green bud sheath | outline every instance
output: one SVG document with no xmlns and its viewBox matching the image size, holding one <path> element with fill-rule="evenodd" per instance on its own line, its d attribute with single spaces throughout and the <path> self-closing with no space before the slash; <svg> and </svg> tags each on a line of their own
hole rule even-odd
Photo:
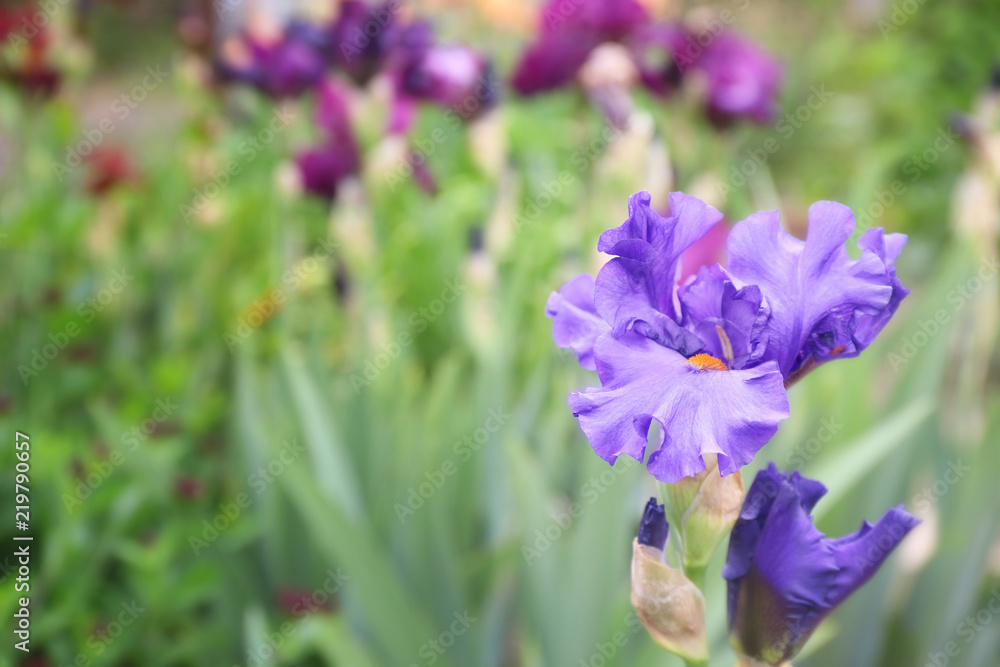
<svg viewBox="0 0 1000 667">
<path fill-rule="evenodd" d="M 717 460 L 714 455 L 705 455 L 706 469 L 696 476 L 686 478 L 677 483 L 661 485 L 666 513 L 669 522 L 680 540 L 685 568 L 704 568 L 721 542 L 730 532 L 739 514 L 744 496 L 742 476 L 738 473 L 723 477 L 719 474 Z"/>
</svg>

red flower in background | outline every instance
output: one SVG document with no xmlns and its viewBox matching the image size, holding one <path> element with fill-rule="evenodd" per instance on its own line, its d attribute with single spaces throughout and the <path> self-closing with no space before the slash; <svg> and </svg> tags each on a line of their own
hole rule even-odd
<svg viewBox="0 0 1000 667">
<path fill-rule="evenodd" d="M 104 195 L 116 186 L 124 184 L 134 183 L 138 179 L 138 175 L 127 152 L 120 147 L 113 146 L 95 148 L 85 161 L 88 170 L 85 184 L 85 188 L 88 193 L 98 196 Z"/>
<path fill-rule="evenodd" d="M 0 45 L 5 53 L 0 58 L 0 77 L 16 84 L 29 95 L 45 98 L 50 97 L 57 92 L 61 78 L 59 72 L 49 64 L 48 59 L 51 36 L 49 29 L 50 17 L 32 3 L 13 7 L 0 7 Z"/>
</svg>

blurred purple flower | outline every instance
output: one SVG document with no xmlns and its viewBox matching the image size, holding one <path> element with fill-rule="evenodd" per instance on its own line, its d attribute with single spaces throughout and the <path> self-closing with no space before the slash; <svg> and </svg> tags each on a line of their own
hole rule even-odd
<svg viewBox="0 0 1000 667">
<path fill-rule="evenodd" d="M 319 87 L 316 121 L 324 138 L 318 146 L 301 151 L 295 158 L 302 180 L 303 189 L 308 193 L 328 199 L 334 199 L 341 180 L 357 172 L 360 166 L 360 153 L 351 124 L 348 100 L 349 91 L 340 84 L 327 80 Z"/>
<path fill-rule="evenodd" d="M 390 56 L 400 43 L 404 28 L 397 14 L 399 10 L 399 2 L 387 2 L 380 4 L 370 4 L 361 0 L 345 0 L 341 5 L 339 13 L 331 28 L 331 55 L 333 63 L 342 70 L 358 85 L 365 85 L 386 66 Z"/>
<path fill-rule="evenodd" d="M 705 76 L 708 90 L 705 104 L 710 118 L 720 124 L 726 124 L 738 118 L 746 118 L 762 124 L 770 122 L 776 116 L 778 107 L 776 100 L 783 81 L 783 72 L 780 64 L 751 41 L 732 31 L 724 31 L 715 37 L 699 56 L 689 66 L 686 60 L 688 51 L 682 50 L 675 57 L 682 71 L 686 73 L 692 69 L 702 72 Z M 687 42 L 687 48 L 697 44 L 693 36 Z"/>
<path fill-rule="evenodd" d="M 458 45 L 432 46 L 412 58 L 402 73 L 400 87 L 402 94 L 421 100 L 426 100 L 457 111 L 468 117 L 476 115 L 480 112 L 493 106 L 496 100 L 497 87 L 492 80 L 492 66 L 487 58 L 470 48 Z"/>
<path fill-rule="evenodd" d="M 628 43 L 644 86 L 656 95 L 665 96 L 673 92 L 685 78 L 695 77 L 702 79 L 705 108 L 710 118 L 721 127 L 741 117 L 765 124 L 772 120 L 777 110 L 777 99 L 783 80 L 782 67 L 777 61 L 748 39 L 731 30 L 725 30 L 717 34 L 693 32 L 678 24 L 658 24 L 645 27 L 635 33 Z"/>
<path fill-rule="evenodd" d="M 186 476 L 182 476 L 175 481 L 175 491 L 180 498 L 186 500 L 191 500 L 199 498 L 204 493 L 204 488 L 201 482 L 197 478 Z"/>
<path fill-rule="evenodd" d="M 689 76 L 701 77 L 704 82 L 706 112 L 720 126 L 738 118 L 748 118 L 761 123 L 770 121 L 777 109 L 776 98 L 782 84 L 782 69 L 776 61 L 751 42 L 732 31 L 704 35 L 696 34 L 678 23 L 653 23 L 643 7 L 633 0 L 551 0 L 545 7 L 539 35 L 525 51 L 515 68 L 512 81 L 514 89 L 522 95 L 531 95 L 570 84 L 596 48 L 604 43 L 619 42 L 627 47 L 641 83 L 655 95 L 670 95 Z"/>
<path fill-rule="evenodd" d="M 593 50 L 603 43 L 620 41 L 649 20 L 648 12 L 635 0 L 549 0 L 542 11 L 538 38 L 525 50 L 515 68 L 512 83 L 515 90 L 522 95 L 530 95 L 554 89 L 570 83 Z"/>
<path fill-rule="evenodd" d="M 865 521 L 857 532 L 841 538 L 829 538 L 815 528 L 811 515 L 813 507 L 826 492 L 824 485 L 795 473 L 786 476 L 773 463 L 759 472 L 748 492 L 739 518 L 732 531 L 723 577 L 728 581 L 728 612 L 730 637 L 735 649 L 764 665 L 781 665 L 795 656 L 818 625 L 830 612 L 872 577 L 887 557 L 919 521 L 899 507 L 890 510 L 874 526 Z"/>
<path fill-rule="evenodd" d="M 304 22 L 292 21 L 285 28 L 280 38 L 273 42 L 267 42 L 248 34 L 244 35 L 242 45 L 246 52 L 237 64 L 224 58 L 216 61 L 215 68 L 216 76 L 224 83 L 239 82 L 254 86 L 266 94 L 277 99 L 296 97 L 317 85 L 322 79 L 328 67 L 328 54 L 330 46 L 326 35 L 317 27 Z"/>
<path fill-rule="evenodd" d="M 429 102 L 449 109 L 465 120 L 470 120 L 496 104 L 498 84 L 494 81 L 491 62 L 482 54 L 466 46 L 436 44 L 430 23 L 416 21 L 403 28 L 388 68 L 395 85 L 395 95 L 390 113 L 389 132 L 403 135 L 415 124 L 418 102 Z"/>
</svg>

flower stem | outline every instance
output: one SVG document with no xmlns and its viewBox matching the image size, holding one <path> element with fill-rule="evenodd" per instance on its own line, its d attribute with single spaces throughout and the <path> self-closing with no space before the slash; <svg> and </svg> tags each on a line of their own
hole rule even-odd
<svg viewBox="0 0 1000 667">
<path fill-rule="evenodd" d="M 703 594 L 707 567 L 703 566 L 698 567 L 692 566 L 687 566 L 684 571 L 685 575 Z M 708 660 L 706 656 L 705 660 L 684 659 L 686 667 L 708 667 Z"/>
<path fill-rule="evenodd" d="M 706 567 L 702 566 L 703 567 L 687 567 L 684 571 L 685 576 L 704 594 L 704 590 L 706 571 Z"/>
</svg>

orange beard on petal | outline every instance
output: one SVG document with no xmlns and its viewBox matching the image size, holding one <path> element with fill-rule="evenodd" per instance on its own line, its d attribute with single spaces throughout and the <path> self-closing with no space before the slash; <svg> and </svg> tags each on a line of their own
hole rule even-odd
<svg viewBox="0 0 1000 667">
<path fill-rule="evenodd" d="M 716 371 L 723 371 L 728 370 L 727 365 L 722 361 L 706 353 L 699 353 L 687 359 L 687 363 L 695 369 L 701 371 L 711 370 Z"/>
</svg>

